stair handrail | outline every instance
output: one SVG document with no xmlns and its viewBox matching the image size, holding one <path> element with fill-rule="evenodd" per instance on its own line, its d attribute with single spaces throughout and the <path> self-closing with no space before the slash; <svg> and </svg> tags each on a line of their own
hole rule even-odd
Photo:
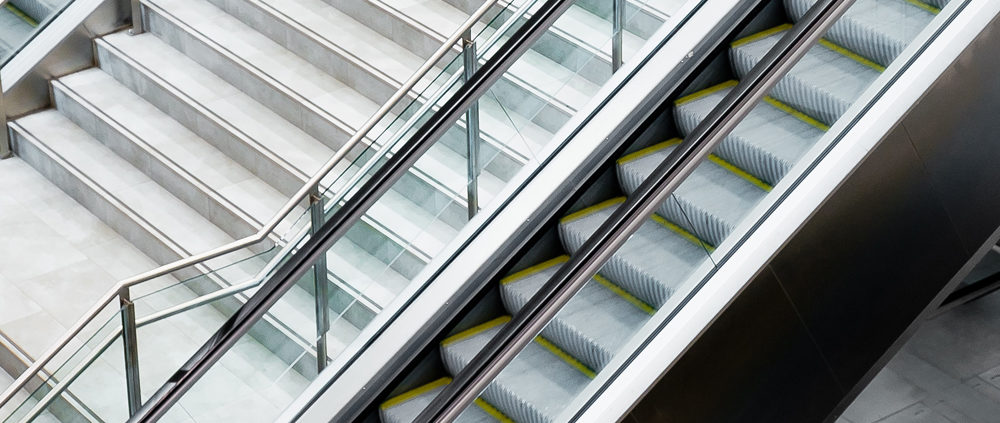
<svg viewBox="0 0 1000 423">
<path fill-rule="evenodd" d="M 855 0 L 823 0 L 813 5 L 808 11 L 696 127 L 690 134 L 602 224 L 522 308 L 491 339 L 414 420 L 419 423 L 446 421 L 456 421 L 463 411 L 476 400 L 492 381 L 548 324 L 567 302 L 595 276 L 607 260 L 620 248 L 713 150 L 767 94 L 841 15 L 853 4 Z"/>
<path fill-rule="evenodd" d="M 379 172 L 371 176 L 349 201 L 345 202 L 287 261 L 278 268 L 247 302 L 228 319 L 184 365 L 132 415 L 128 422 L 153 422 L 164 416 L 184 395 L 238 342 L 297 281 L 313 268 L 315 262 L 321 258 L 410 168 L 430 147 L 434 145 L 471 106 L 532 46 L 576 0 L 546 0 L 524 23 L 423 125 L 387 160 Z"/>
<path fill-rule="evenodd" d="M 75 338 L 100 315 L 103 310 L 117 298 L 122 306 L 131 303 L 130 288 L 143 283 L 260 243 L 273 234 L 279 224 L 295 210 L 299 204 L 307 202 L 320 190 L 320 182 L 339 164 L 344 160 L 351 150 L 364 140 L 380 121 L 387 116 L 434 67 L 457 44 L 468 37 L 474 25 L 482 19 L 500 0 L 486 0 L 424 63 L 356 132 L 286 203 L 263 227 L 253 234 L 214 249 L 173 262 L 120 281 L 68 330 L 64 336 L 29 366 L 0 396 L 0 409 L 7 405 L 14 396 L 22 389 Z M 0 0 L 1 5 L 8 0 Z"/>
</svg>

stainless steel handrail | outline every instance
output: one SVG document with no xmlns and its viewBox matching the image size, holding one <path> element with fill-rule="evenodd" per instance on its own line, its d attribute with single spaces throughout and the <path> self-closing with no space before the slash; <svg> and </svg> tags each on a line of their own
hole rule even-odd
<svg viewBox="0 0 1000 423">
<path fill-rule="evenodd" d="M 545 32 L 572 4 L 573 0 L 548 0 L 483 64 L 481 68 L 446 101 L 385 163 L 382 168 L 360 187 L 355 195 L 334 213 L 296 252 L 289 260 L 281 265 L 255 294 L 219 328 L 211 338 L 155 393 L 149 398 L 139 411 L 132 415 L 129 422 L 152 422 L 160 419 L 232 348 L 305 273 L 312 270 L 316 261 L 325 256 L 327 252 L 412 166 L 423 154 L 433 146 L 472 105 L 478 101 Z"/>
<path fill-rule="evenodd" d="M 672 152 L 584 243 L 572 257 L 545 284 L 452 380 L 416 418 L 416 422 L 455 421 L 461 414 L 520 352 L 528 343 L 532 341 L 572 297 L 595 275 L 605 263 L 639 228 L 712 151 L 766 95 L 840 16 L 853 4 L 855 0 L 828 0 L 815 3 L 803 17 L 765 56 L 737 86 L 723 99 L 689 135 L 687 141 Z"/>
<path fill-rule="evenodd" d="M 4 407 L 18 391 L 24 388 L 34 375 L 40 371 L 109 305 L 116 299 L 127 298 L 128 291 L 131 287 L 248 247 L 263 241 L 271 235 L 280 223 L 294 211 L 300 203 L 306 202 L 313 191 L 319 188 L 320 183 L 347 155 L 356 146 L 365 139 L 378 123 L 389 114 L 434 67 L 443 58 L 463 39 L 463 35 L 470 31 L 499 0 L 486 0 L 445 42 L 393 95 L 314 175 L 308 180 L 273 218 L 256 233 L 215 249 L 177 261 L 129 278 L 118 283 L 93 307 L 54 345 L 28 367 L 0 397 L 0 408 Z"/>
</svg>

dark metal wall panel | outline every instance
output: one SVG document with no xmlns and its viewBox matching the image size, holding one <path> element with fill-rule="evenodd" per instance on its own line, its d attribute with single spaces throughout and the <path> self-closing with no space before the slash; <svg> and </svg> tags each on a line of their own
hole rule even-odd
<svg viewBox="0 0 1000 423">
<path fill-rule="evenodd" d="M 996 240 L 1000 219 L 1000 121 L 995 116 L 1000 107 L 1000 31 L 995 20 L 971 45 L 790 240 L 775 257 L 635 407 L 625 421 L 705 422 L 820 421 L 830 419 L 856 395 L 878 368 L 901 345 L 918 320 L 944 299 L 944 294 Z"/>
<path fill-rule="evenodd" d="M 633 422 L 806 422 L 826 414 L 825 399 L 840 397 L 840 389 L 820 356 L 819 351 L 772 273 L 765 270 L 713 325 L 713 329 L 694 345 L 669 374 L 664 382 L 656 385 L 626 421 Z M 786 391 L 806 388 L 812 393 L 799 408 L 787 409 L 783 399 L 793 397 L 795 393 Z M 788 383 L 788 378 L 810 380 L 809 386 L 801 387 Z"/>
</svg>

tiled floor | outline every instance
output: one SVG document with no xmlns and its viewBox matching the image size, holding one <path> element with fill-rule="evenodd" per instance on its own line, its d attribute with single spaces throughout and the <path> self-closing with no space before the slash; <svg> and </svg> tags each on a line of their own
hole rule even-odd
<svg viewBox="0 0 1000 423">
<path fill-rule="evenodd" d="M 961 306 L 927 321 L 844 413 L 838 421 L 844 423 L 884 423 L 915 422 L 930 423 L 967 422 L 990 423 L 1000 422 L 1000 291 Z"/>
<path fill-rule="evenodd" d="M 120 280 L 158 266 L 147 257 L 20 159 L 0 160 L 0 176 L 6 189 L 0 191 L 0 331 L 33 357 L 39 356 Z M 279 412 L 309 382 L 256 342 L 247 337 L 192 391 L 201 394 L 185 396 L 172 421 L 211 420 L 233 410 L 213 394 L 220 392 L 240 392 L 234 397 L 254 404 L 239 408 L 244 413 L 253 413 L 254 420 L 265 421 Z M 144 396 L 148 396 L 208 338 L 226 317 L 211 307 L 202 307 L 140 329 L 138 334 L 140 366 Z M 126 415 L 121 340 L 114 342 L 82 376 L 70 386 L 70 391 L 106 420 L 125 421 Z M 140 293 L 133 295 L 139 317 L 191 298 L 194 294 L 182 286 L 142 298 Z M 144 292 L 177 283 L 176 279 L 165 277 L 149 283 Z M 113 320 L 106 329 L 113 330 L 119 325 L 114 311 L 109 309 L 102 321 Z M 0 370 L 0 392 L 11 384 L 11 378 Z M 88 342 L 86 347 L 92 347 L 109 333 L 101 331 L 100 336 Z M 215 398 L 214 402 L 206 404 L 204 398 Z"/>
</svg>

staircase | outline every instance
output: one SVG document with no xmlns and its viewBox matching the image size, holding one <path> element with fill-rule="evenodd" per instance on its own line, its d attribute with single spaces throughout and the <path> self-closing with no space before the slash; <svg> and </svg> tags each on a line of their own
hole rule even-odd
<svg viewBox="0 0 1000 423">
<path fill-rule="evenodd" d="M 464 1 L 338 0 L 142 0 L 142 16 L 147 32 L 133 36 L 124 31 L 94 39 L 97 67 L 51 80 L 53 107 L 10 121 L 19 173 L 29 165 L 64 193 L 98 219 L 94 227 L 128 244 L 129 254 L 147 257 L 161 265 L 224 245 L 257 232 L 451 34 L 481 3 Z M 334 322 L 328 339 L 333 357 L 448 244 L 467 221 L 465 133 L 457 127 L 418 162 L 327 255 Z M 523 165 L 532 161 L 560 127 L 587 102 L 610 75 L 610 2 L 587 0 L 581 2 L 495 86 L 481 104 L 484 172 L 479 176 L 480 204 L 486 206 Z M 273 417 L 315 375 L 313 295 L 309 285 L 294 288 L 252 333 L 257 341 L 235 352 L 232 359 L 259 370 L 269 382 L 237 384 L 248 391 L 278 392 L 261 401 L 241 396 L 241 404 L 180 404 L 188 414 L 219 418 L 238 412 L 255 421 Z M 139 331 L 143 391 L 150 394 L 249 296 L 247 292 Z M 169 288 L 146 299 L 139 316 L 182 301 L 252 280 L 292 234 L 285 223 L 262 245 L 234 254 L 241 262 L 214 260 L 149 285 Z M 105 364 L 86 371 L 85 376 L 122 382 L 102 386 L 76 382 L 70 389 L 102 420 L 125 420 L 120 350 L 111 348 Z M 678 7 L 680 1 L 629 3 L 630 19 L 626 37 L 626 58 Z M 125 275 L 80 283 L 78 313 Z M 70 315 L 59 325 L 33 330 L 31 354 L 39 354 L 75 320 Z M 55 5 L 41 0 L 12 1 L 21 11 L 51 10 Z M 502 2 L 496 11 L 507 17 L 523 2 Z M 58 252 L 38 248 L 39 260 L 60 261 Z M 236 365 L 222 373 L 237 381 L 245 376 Z M 46 278 L 69 281 L 89 276 L 59 273 Z M 497 27 L 485 22 L 474 29 L 490 36 Z M 0 324 L 0 329 L 18 343 L 29 342 Z M 12 254 L 19 242 L 0 247 L 0 255 Z M 94 219 L 76 210 L 65 219 Z M 345 163 L 334 172 L 356 169 L 359 163 Z M 307 213 L 303 204 L 295 215 Z"/>
<path fill-rule="evenodd" d="M 767 194 L 923 28 L 943 4 L 931 4 L 908 0 L 859 0 L 780 82 L 765 100 L 754 109 L 634 235 L 579 292 L 464 413 L 460 421 L 490 421 L 557 422 L 561 413 L 643 325 L 688 282 L 688 278 Z M 557 229 L 566 255 L 553 258 L 499 280 L 500 295 L 508 316 L 499 316 L 443 340 L 438 348 L 447 376 L 386 401 L 379 408 L 383 423 L 410 422 L 499 331 L 582 245 L 626 198 L 611 198 L 561 218 Z M 617 178 L 621 191 L 629 196 L 682 140 L 672 139 L 617 159 Z M 737 83 L 734 79 L 677 99 L 671 112 L 682 136 L 689 134 Z M 733 75 L 742 79 L 791 26 L 791 22 L 732 42 L 729 52 Z M 784 0 L 787 16 L 798 20 L 816 0 Z"/>
</svg>

